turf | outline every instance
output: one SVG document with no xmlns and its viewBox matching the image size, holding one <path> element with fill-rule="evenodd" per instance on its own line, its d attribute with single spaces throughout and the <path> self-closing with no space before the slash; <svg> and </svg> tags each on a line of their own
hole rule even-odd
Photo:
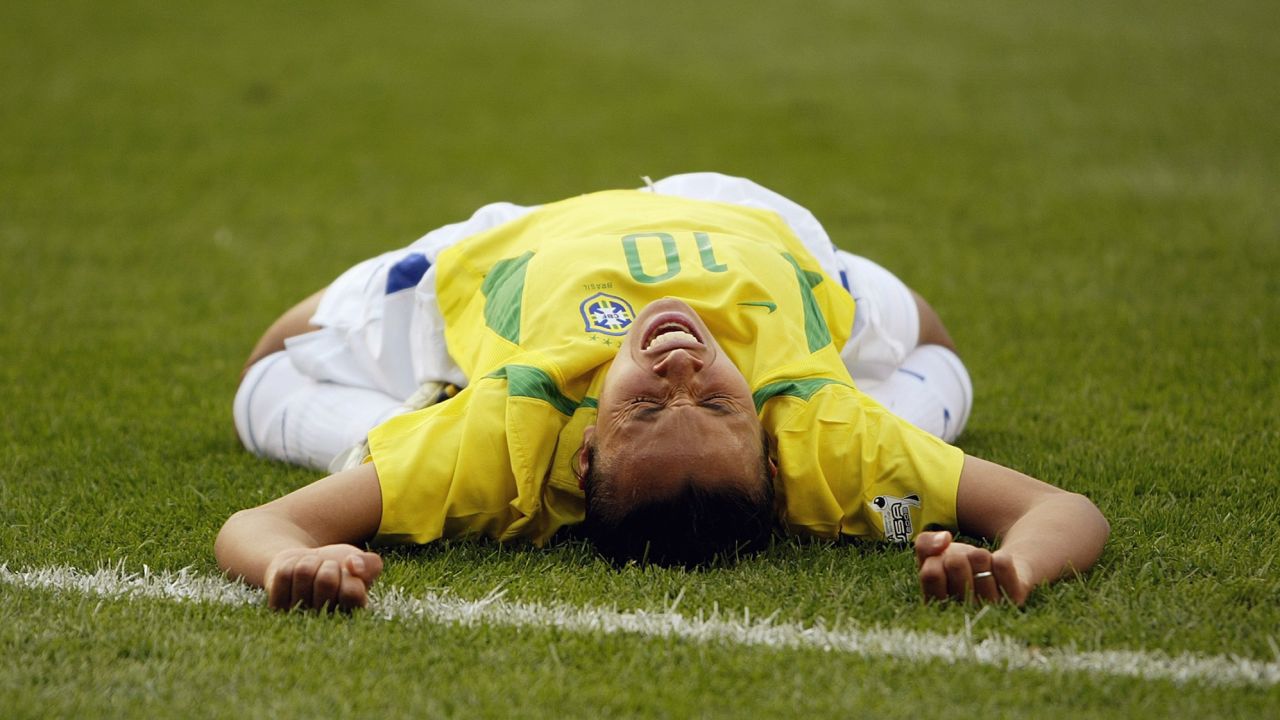
<svg viewBox="0 0 1280 720">
<path fill-rule="evenodd" d="M 784 8 L 722 3 L 399 3 L 343 4 L 13 2 L 0 9 L 0 537 L 0 562 L 14 568 L 117 563 L 215 574 L 211 539 L 226 515 L 309 481 L 314 474 L 258 460 L 239 449 L 228 418 L 238 367 L 258 334 L 279 312 L 355 262 L 498 199 L 532 203 L 688 170 L 712 169 L 753 178 L 809 206 L 841 245 L 889 266 L 934 302 L 961 346 L 978 394 L 963 448 L 1091 496 L 1113 522 L 1112 542 L 1090 576 L 1040 591 L 1026 609 L 986 612 L 972 629 L 1040 647 L 1137 650 L 1276 659 L 1280 624 L 1280 341 L 1280 86 L 1272 81 L 1280 50 L 1269 2 L 856 5 L 824 1 Z M 696 716 L 961 713 L 1014 716 L 1261 716 L 1278 712 L 1280 689 L 1182 685 L 1079 674 L 1040 674 L 630 637 L 267 614 L 266 610 L 94 598 L 0 586 L 0 707 L 6 716 L 80 715 L 307 716 L 319 713 L 448 716 Z M 659 610 L 682 592 L 681 613 L 745 610 L 793 622 L 963 632 L 974 610 L 918 603 L 909 552 L 891 547 L 785 542 L 736 568 L 699 573 L 633 569 L 614 573 L 573 542 L 546 550 L 462 544 L 391 553 L 385 582 L 413 592 L 441 587 L 477 599 L 500 585 L 517 600 Z"/>
</svg>

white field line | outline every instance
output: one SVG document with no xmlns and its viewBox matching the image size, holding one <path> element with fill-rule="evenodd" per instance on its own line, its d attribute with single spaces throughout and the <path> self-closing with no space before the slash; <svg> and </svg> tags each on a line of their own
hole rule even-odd
<svg viewBox="0 0 1280 720">
<path fill-rule="evenodd" d="M 1212 685 L 1248 685 L 1268 687 L 1280 683 L 1280 662 L 1263 662 L 1231 655 L 1212 656 L 1139 651 L 1077 651 L 1051 648 L 1030 649 L 1010 638 L 995 636 L 975 641 L 971 635 L 972 621 L 963 634 L 943 634 L 884 628 L 832 628 L 773 622 L 771 618 L 688 617 L 670 610 L 622 612 L 605 608 L 508 602 L 497 589 L 481 600 L 467 601 L 437 591 L 413 598 L 397 587 L 383 588 L 372 596 L 367 613 L 389 621 L 415 620 L 444 625 L 485 625 L 518 628 L 554 628 L 571 633 L 625 634 L 780 649 L 811 649 L 874 658 L 890 658 L 915 662 L 988 665 L 1005 669 L 1048 672 L 1086 672 L 1100 675 Z M 14 571 L 0 564 L 0 583 L 19 587 L 78 592 L 113 598 L 148 598 L 230 605 L 264 604 L 263 592 L 216 577 L 199 576 L 187 570 L 129 573 L 118 567 L 106 567 L 90 573 L 66 566 Z"/>
</svg>

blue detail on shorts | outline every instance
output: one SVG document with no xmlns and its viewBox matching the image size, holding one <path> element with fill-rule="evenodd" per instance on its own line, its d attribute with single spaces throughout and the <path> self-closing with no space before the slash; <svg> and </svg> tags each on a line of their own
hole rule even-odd
<svg viewBox="0 0 1280 720">
<path fill-rule="evenodd" d="M 843 268 L 839 272 L 840 281 L 844 289 L 851 294 L 852 294 L 848 281 L 847 273 Z"/>
<path fill-rule="evenodd" d="M 949 423 L 951 418 L 951 414 L 947 408 L 943 408 L 944 416 L 944 422 L 943 435 L 946 435 L 949 427 Z"/>
<path fill-rule="evenodd" d="M 411 253 L 392 266 L 388 274 L 385 293 L 389 295 L 404 289 L 415 287 L 430 267 L 430 263 L 423 253 Z"/>
<path fill-rule="evenodd" d="M 902 372 L 918 379 L 923 382 L 927 379 L 925 376 L 917 372 L 910 370 L 902 368 L 898 368 L 898 372 Z"/>
</svg>

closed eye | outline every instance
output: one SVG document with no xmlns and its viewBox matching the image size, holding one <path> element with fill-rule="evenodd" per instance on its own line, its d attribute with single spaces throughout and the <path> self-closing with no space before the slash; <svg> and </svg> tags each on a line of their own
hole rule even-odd
<svg viewBox="0 0 1280 720">
<path fill-rule="evenodd" d="M 628 403 L 628 414 L 639 419 L 650 419 L 662 410 L 664 406 L 662 402 L 656 399 L 643 397 L 631 399 Z"/>
<path fill-rule="evenodd" d="M 666 403 L 656 398 L 644 397 L 630 399 L 627 404 L 627 414 L 633 419 L 646 421 L 654 419 L 666 409 Z M 708 410 L 717 415 L 725 416 L 734 414 L 738 412 L 738 406 L 727 397 L 718 395 L 705 398 L 698 402 L 698 407 Z"/>
<path fill-rule="evenodd" d="M 720 414 L 731 414 L 736 411 L 735 405 L 726 399 L 718 396 L 702 400 L 699 404 L 703 407 L 710 409 Z"/>
</svg>

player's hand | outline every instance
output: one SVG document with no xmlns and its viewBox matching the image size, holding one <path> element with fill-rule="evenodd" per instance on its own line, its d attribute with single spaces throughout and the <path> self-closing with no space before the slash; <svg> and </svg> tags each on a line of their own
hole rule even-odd
<svg viewBox="0 0 1280 720">
<path fill-rule="evenodd" d="M 286 610 L 298 607 L 308 609 L 341 610 L 345 611 L 367 605 L 368 590 L 383 570 L 383 560 L 375 553 L 364 551 L 352 545 L 336 544 L 315 548 L 300 548 L 281 551 L 272 560 L 266 572 L 265 585 L 269 608 Z"/>
<path fill-rule="evenodd" d="M 994 552 L 965 543 L 953 541 L 952 533 L 945 531 L 921 532 L 915 540 L 915 554 L 921 590 L 926 600 L 957 600 L 971 602 L 994 602 L 1006 599 L 1019 607 L 1024 604 L 1032 589 L 1026 579 L 1031 573 L 1013 557 L 1000 549 Z"/>
</svg>

